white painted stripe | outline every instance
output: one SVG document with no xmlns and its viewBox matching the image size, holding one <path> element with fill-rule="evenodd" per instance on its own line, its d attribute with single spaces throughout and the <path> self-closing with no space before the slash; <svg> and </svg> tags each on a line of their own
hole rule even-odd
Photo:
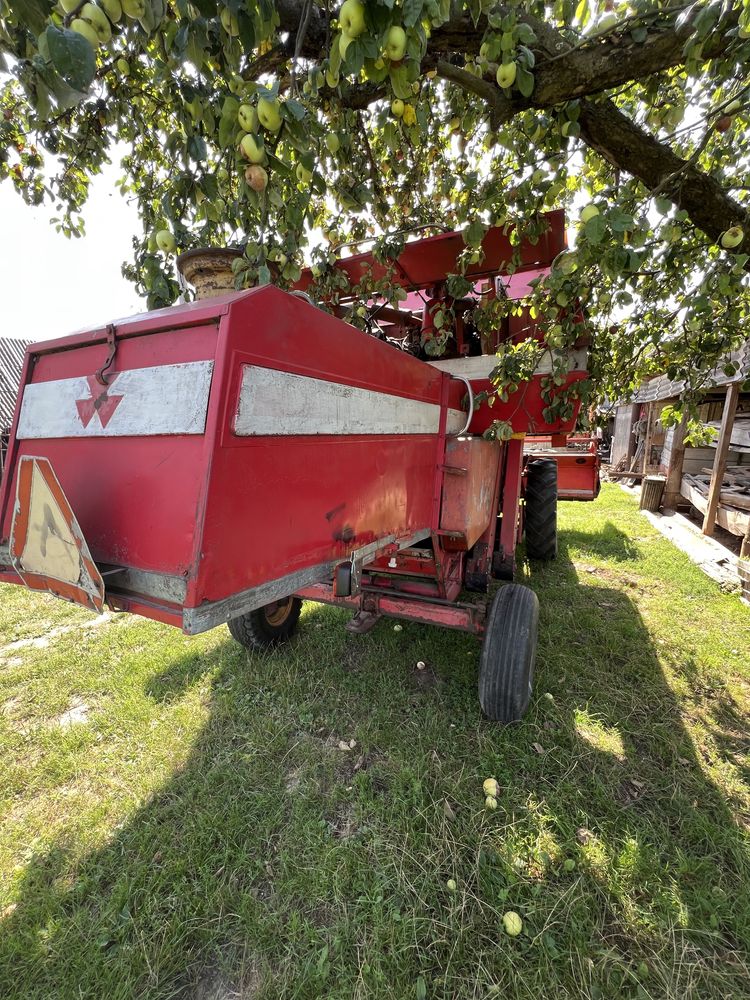
<svg viewBox="0 0 750 1000">
<path fill-rule="evenodd" d="M 262 367 L 246 365 L 243 370 L 238 410 L 235 420 L 235 433 L 240 436 L 418 434 L 437 434 L 439 429 L 440 405 Z M 465 413 L 449 408 L 447 418 L 447 433 L 457 433 L 465 424 Z"/>
<path fill-rule="evenodd" d="M 92 376 L 26 384 L 24 391 L 17 434 L 18 439 L 176 435 L 195 435 L 204 433 L 213 366 L 213 360 L 200 361 L 113 372 L 108 387 L 101 386 Z"/>
<path fill-rule="evenodd" d="M 487 379 L 498 363 L 496 355 L 481 355 L 472 357 L 432 361 L 428 363 L 443 371 L 470 379 Z M 575 350 L 554 352 L 557 357 L 567 357 L 569 371 L 585 371 L 587 367 L 588 351 L 584 348 Z M 552 370 L 552 359 L 548 350 L 536 368 L 534 374 L 539 375 L 549 374 Z"/>
</svg>

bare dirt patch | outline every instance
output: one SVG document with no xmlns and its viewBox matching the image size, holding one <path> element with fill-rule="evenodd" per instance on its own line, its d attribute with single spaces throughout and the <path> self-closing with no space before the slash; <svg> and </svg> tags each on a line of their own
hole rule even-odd
<svg viewBox="0 0 750 1000">
<path fill-rule="evenodd" d="M 67 710 L 51 720 L 51 724 L 66 728 L 76 724 L 84 724 L 88 722 L 89 715 L 92 709 L 90 705 L 82 699 L 78 697 L 73 697 L 70 702 Z"/>
<path fill-rule="evenodd" d="M 18 650 L 31 648 L 40 649 L 47 648 L 56 637 L 72 632 L 93 629 L 109 623 L 113 617 L 108 611 L 89 621 L 72 625 L 58 626 L 39 636 L 16 640 L 0 648 L 0 662 L 10 666 L 8 655 Z M 14 660 L 13 663 L 20 662 Z"/>
</svg>

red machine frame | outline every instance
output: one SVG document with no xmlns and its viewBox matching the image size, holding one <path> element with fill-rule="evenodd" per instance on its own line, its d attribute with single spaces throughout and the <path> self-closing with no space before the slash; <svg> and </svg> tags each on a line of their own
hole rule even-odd
<svg viewBox="0 0 750 1000">
<path fill-rule="evenodd" d="M 457 356 L 429 364 L 342 322 L 299 297 L 311 284 L 307 272 L 293 295 L 268 286 L 140 316 L 93 332 L 29 347 L 0 496 L 0 581 L 23 582 L 24 545 L 4 549 L 17 520 L 16 486 L 23 476 L 38 476 L 38 491 L 59 476 L 62 514 L 50 523 L 59 543 L 78 548 L 92 582 L 83 601 L 98 607 L 102 591 L 109 606 L 181 627 L 191 633 L 267 610 L 271 625 L 296 597 L 355 609 L 350 629 L 363 633 L 383 614 L 481 634 L 488 627 L 485 603 L 458 600 L 463 589 L 486 593 L 492 575 L 511 579 L 523 526 L 526 433 L 568 434 L 577 419 L 545 423 L 544 367 L 505 401 L 474 410 L 474 396 L 489 388 L 494 355 L 471 355 L 468 341 L 457 336 Z M 473 282 L 498 280 L 512 260 L 517 273 L 543 273 L 565 246 L 563 212 L 552 212 L 541 237 L 516 244 L 508 227 L 489 229 L 483 242 L 484 258 L 466 273 Z M 427 293 L 423 325 L 465 246 L 459 233 L 447 233 L 407 244 L 394 265 L 394 279 L 410 293 Z M 391 271 L 366 252 L 337 262 L 354 284 L 366 274 L 382 278 Z M 543 336 L 526 311 L 510 320 L 502 337 Z M 510 422 L 513 434 L 506 442 L 486 441 L 480 436 L 494 419 Z M 566 386 L 586 377 L 584 349 L 571 352 Z M 387 319 L 395 325 L 419 322 L 412 312 L 388 309 Z M 51 575 L 46 589 L 70 599 L 72 588 Z M 312 429 L 301 399 L 315 411 Z M 26 561 L 40 562 L 35 549 Z"/>
</svg>

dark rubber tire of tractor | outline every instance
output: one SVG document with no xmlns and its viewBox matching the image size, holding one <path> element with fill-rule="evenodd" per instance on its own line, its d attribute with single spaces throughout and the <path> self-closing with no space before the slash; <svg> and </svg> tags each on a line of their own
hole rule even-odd
<svg viewBox="0 0 750 1000">
<path fill-rule="evenodd" d="M 557 466 L 554 460 L 544 459 L 531 462 L 528 467 L 525 500 L 525 531 L 526 553 L 531 560 L 549 561 L 557 556 Z"/>
<path fill-rule="evenodd" d="M 535 593 L 528 588 L 517 584 L 509 584 L 498 589 L 489 610 L 480 658 L 478 690 L 481 709 L 492 720 L 508 723 L 520 720 L 526 712 L 531 696 L 538 631 L 539 604 Z"/>
<path fill-rule="evenodd" d="M 288 641 L 296 632 L 302 604 L 300 598 L 292 598 L 292 606 L 287 616 L 281 624 L 275 626 L 267 617 L 268 608 L 261 608 L 230 620 L 228 626 L 230 633 L 235 640 L 247 648 L 253 650 L 264 650 Z"/>
</svg>

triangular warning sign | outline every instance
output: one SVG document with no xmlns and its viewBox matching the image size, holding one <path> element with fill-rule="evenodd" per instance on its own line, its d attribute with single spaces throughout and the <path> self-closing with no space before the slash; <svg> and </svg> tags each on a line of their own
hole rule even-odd
<svg viewBox="0 0 750 1000">
<path fill-rule="evenodd" d="M 100 611 L 103 607 L 104 591 L 103 580 L 92 558 L 77 520 L 48 460 L 24 455 L 19 464 L 16 502 L 11 530 L 10 552 L 15 569 L 29 588 L 48 591 L 58 596 Z"/>
</svg>

